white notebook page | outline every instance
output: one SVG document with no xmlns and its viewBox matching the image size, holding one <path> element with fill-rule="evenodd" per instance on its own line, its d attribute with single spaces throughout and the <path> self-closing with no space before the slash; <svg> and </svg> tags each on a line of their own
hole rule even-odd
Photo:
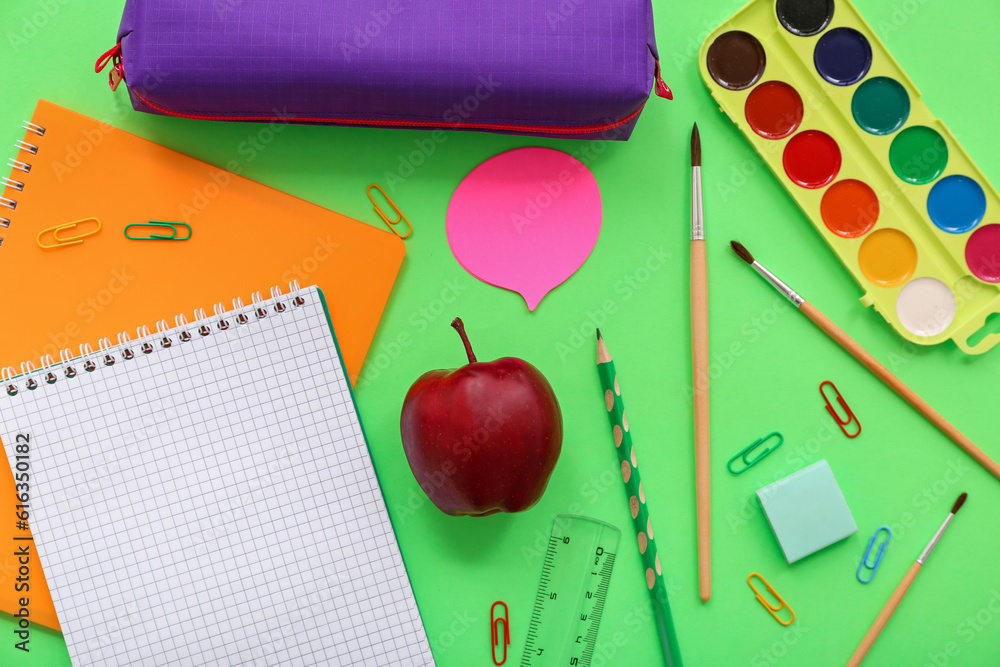
<svg viewBox="0 0 1000 667">
<path fill-rule="evenodd" d="M 81 358 L 5 382 L 0 393 L 0 434 L 10 463 L 18 435 L 30 437 L 30 524 L 74 665 L 433 665 L 432 656 L 318 290 L 312 287 L 243 309 L 249 321 L 239 325 L 234 311 L 149 337 L 153 352 L 142 353 L 142 340 L 128 344 L 135 358 L 125 360 L 121 345 L 88 356 L 97 367 L 88 373 Z M 10 397 L 5 390 L 13 381 L 19 393 Z M 49 385 L 44 378 L 50 370 L 58 380 Z M 212 333 L 199 335 L 200 325 L 208 324 Z M 265 307 L 267 317 L 257 318 L 256 307 Z M 229 322 L 229 330 L 219 330 L 219 319 Z M 181 341 L 181 330 L 191 333 L 191 341 Z M 33 391 L 25 386 L 30 378 L 39 384 Z M 78 372 L 66 378 L 67 365 Z"/>
</svg>

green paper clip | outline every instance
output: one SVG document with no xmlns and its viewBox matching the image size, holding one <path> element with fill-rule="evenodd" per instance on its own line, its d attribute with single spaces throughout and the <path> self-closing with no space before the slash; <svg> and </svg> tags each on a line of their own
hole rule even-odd
<svg viewBox="0 0 1000 667">
<path fill-rule="evenodd" d="M 764 458 L 783 444 L 783 437 L 781 433 L 777 432 L 773 432 L 762 438 L 759 438 L 750 445 L 739 452 L 728 461 L 727 466 L 730 472 L 734 474 L 741 474 Z M 755 449 L 773 437 L 777 437 L 778 441 L 774 447 L 766 448 L 761 452 L 752 460 L 748 459 L 749 454 Z M 738 459 L 743 459 L 744 467 L 738 470 L 733 470 L 733 463 Z"/>
<path fill-rule="evenodd" d="M 127 239 L 134 240 L 182 241 L 189 240 L 193 233 L 190 224 L 179 222 L 171 222 L 150 220 L 148 223 L 135 223 L 127 225 L 124 230 L 124 234 Z M 130 235 L 129 231 L 132 227 L 161 229 L 170 230 L 171 234 L 157 234 L 150 231 L 147 236 L 134 236 Z M 178 232 L 182 227 L 186 229 L 187 235 L 183 237 L 178 237 Z"/>
</svg>

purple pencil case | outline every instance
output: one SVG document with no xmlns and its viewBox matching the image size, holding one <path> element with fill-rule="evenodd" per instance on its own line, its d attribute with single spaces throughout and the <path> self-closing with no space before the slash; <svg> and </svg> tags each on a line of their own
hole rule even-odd
<svg viewBox="0 0 1000 667">
<path fill-rule="evenodd" d="M 125 81 L 135 110 L 193 119 L 473 130 L 575 138 L 628 139 L 652 88 L 663 98 L 672 96 L 660 77 L 650 0 L 127 0 L 116 46 L 99 59 L 98 72 L 110 63 L 112 88 Z"/>
</svg>

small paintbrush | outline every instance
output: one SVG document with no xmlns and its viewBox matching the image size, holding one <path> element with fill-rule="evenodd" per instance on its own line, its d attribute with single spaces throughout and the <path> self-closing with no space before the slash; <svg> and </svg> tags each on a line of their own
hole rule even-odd
<svg viewBox="0 0 1000 667">
<path fill-rule="evenodd" d="M 900 603 L 930 554 L 936 546 L 955 515 L 966 501 L 967 493 L 962 492 L 954 504 L 951 511 L 918 558 L 910 568 L 885 605 L 878 615 L 847 664 L 847 667 L 857 667 L 863 660 Z"/>
<path fill-rule="evenodd" d="M 995 476 L 1000 478 L 1000 466 L 988 456 L 963 434 L 946 420 L 925 401 L 888 370 L 861 346 L 811 304 L 803 298 L 757 261 L 744 246 L 735 241 L 731 241 L 731 245 L 736 254 L 754 269 L 820 328 L 923 415 L 978 462 Z"/>
</svg>

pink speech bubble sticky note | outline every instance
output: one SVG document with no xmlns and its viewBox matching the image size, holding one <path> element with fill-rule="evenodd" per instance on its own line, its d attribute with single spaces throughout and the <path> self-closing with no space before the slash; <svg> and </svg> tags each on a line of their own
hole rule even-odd
<svg viewBox="0 0 1000 667">
<path fill-rule="evenodd" d="M 547 148 L 529 147 L 504 152 L 481 163 L 461 182 L 451 198 L 446 217 L 446 231 L 450 247 L 457 260 L 467 271 L 481 281 L 520 293 L 532 312 L 547 293 L 567 279 L 584 263 L 596 244 L 601 229 L 602 207 L 599 188 L 593 174 L 582 162 L 563 152 Z"/>
</svg>

